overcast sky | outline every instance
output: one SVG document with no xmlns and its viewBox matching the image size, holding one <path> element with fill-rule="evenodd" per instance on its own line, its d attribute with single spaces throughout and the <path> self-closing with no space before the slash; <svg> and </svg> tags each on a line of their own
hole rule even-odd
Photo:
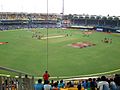
<svg viewBox="0 0 120 90">
<path fill-rule="evenodd" d="M 85 13 L 83 14 L 98 15 L 103 15 L 107 16 L 109 14 L 111 16 L 120 16 L 120 0 L 64 0 L 64 12 L 66 14 L 81 14 Z M 47 11 L 47 0 L 0 0 L 0 11 L 3 12 L 25 12 L 42 13 L 46 13 Z M 48 10 L 49 13 L 58 13 L 58 14 L 62 12 L 62 2 L 63 0 L 48 0 L 49 7 Z"/>
</svg>

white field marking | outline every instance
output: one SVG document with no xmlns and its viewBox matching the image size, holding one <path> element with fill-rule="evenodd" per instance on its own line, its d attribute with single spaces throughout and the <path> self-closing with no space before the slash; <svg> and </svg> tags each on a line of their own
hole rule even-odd
<svg viewBox="0 0 120 90">
<path fill-rule="evenodd" d="M 106 72 L 99 73 L 93 74 L 84 75 L 74 76 L 67 76 L 69 77 L 65 76 L 60 76 L 56 77 L 58 76 L 54 77 L 49 77 L 52 78 L 63 78 L 66 79 L 64 78 L 69 79 L 73 79 L 71 80 L 76 79 L 77 80 L 78 79 L 85 78 L 94 77 L 101 76 L 101 75 L 114 73 L 118 71 L 120 71 L 120 69 L 115 69 L 117 70 L 114 70 Z M 41 77 L 40 77 L 38 78 L 43 78 Z M 36 76 L 36 78 L 37 78 L 37 77 Z"/>
<path fill-rule="evenodd" d="M 73 80 L 74 79 L 86 78 L 86 77 L 90 78 L 88 77 L 93 77 L 97 76 L 95 77 L 106 74 L 114 73 L 118 71 L 120 71 L 120 69 L 115 69 L 117 70 L 114 70 L 106 72 L 99 73 L 93 74 L 83 75 L 75 76 L 71 76 L 65 77 L 67 76 L 59 77 L 60 78 L 68 78 Z M 74 78 L 75 77 L 77 78 Z"/>
<path fill-rule="evenodd" d="M 117 70 L 114 70 L 106 72 L 98 73 L 94 74 L 90 74 L 90 76 L 100 75 L 105 74 L 116 73 L 114 72 L 120 71 L 120 69 L 115 69 Z M 87 74 L 86 76 L 88 76 Z"/>
<path fill-rule="evenodd" d="M 60 36 L 56 36 L 44 37 L 40 39 L 42 39 L 53 38 L 66 37 L 63 35 L 58 35 Z"/>
<path fill-rule="evenodd" d="M 92 74 L 85 75 L 73 76 L 69 76 L 72 77 L 86 77 L 97 76 L 105 74 L 109 74 L 114 73 L 118 71 L 120 71 L 120 69 L 115 69 L 117 70 L 107 71 L 109 72 L 104 72 Z M 62 78 L 66 78 L 68 77 L 64 77 Z"/>
</svg>

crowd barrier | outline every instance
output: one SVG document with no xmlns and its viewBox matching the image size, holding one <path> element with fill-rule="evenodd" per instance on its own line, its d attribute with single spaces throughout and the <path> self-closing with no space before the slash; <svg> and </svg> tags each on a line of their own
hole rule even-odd
<svg viewBox="0 0 120 90">
<path fill-rule="evenodd" d="M 17 76 L 16 77 L 12 75 L 13 76 L 7 75 L 5 75 L 1 74 L 0 77 L 0 90 L 34 90 L 34 86 L 33 88 L 34 84 L 34 77 L 33 76 L 23 72 L 14 70 L 12 69 L 7 68 L 3 67 L 0 66 L 0 70 L 4 70 L 8 72 L 13 72 L 19 75 Z"/>
</svg>

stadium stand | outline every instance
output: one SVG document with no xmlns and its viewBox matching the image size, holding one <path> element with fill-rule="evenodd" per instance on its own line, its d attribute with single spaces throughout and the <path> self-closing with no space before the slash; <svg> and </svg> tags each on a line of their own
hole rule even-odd
<svg viewBox="0 0 120 90">
<path fill-rule="evenodd" d="M 96 27 L 93 29 L 102 28 L 104 32 L 105 31 L 109 31 L 110 30 L 111 32 L 115 32 L 120 29 L 120 21 L 119 17 L 115 16 L 104 16 L 88 15 L 81 15 L 73 14 L 73 15 L 71 14 L 62 16 L 58 14 L 49 14 L 47 17 L 47 14 L 37 13 L 22 13 L 6 12 L 0 12 L 0 30 L 18 29 L 25 28 L 55 28 L 63 27 L 65 28 L 73 26 L 89 26 Z"/>
<path fill-rule="evenodd" d="M 5 30 L 14 29 L 29 28 L 42 28 L 46 27 L 53 28 L 57 28 L 57 22 L 58 24 L 57 18 L 58 18 L 56 14 L 50 14 L 48 18 L 47 15 L 48 14 L 44 14 L 28 13 L 13 13 L 5 12 L 1 12 L 0 15 L 0 30 Z"/>
</svg>

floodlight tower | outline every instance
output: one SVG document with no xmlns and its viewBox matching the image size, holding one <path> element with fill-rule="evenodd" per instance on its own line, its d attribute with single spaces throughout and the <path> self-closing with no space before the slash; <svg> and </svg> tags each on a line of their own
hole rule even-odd
<svg viewBox="0 0 120 90">
<path fill-rule="evenodd" d="M 64 0 L 62 0 L 62 8 L 61 19 L 61 26 L 63 26 L 63 21 L 64 17 L 63 19 L 64 15 Z"/>
<path fill-rule="evenodd" d="M 49 56 L 48 58 L 49 54 L 48 56 L 49 49 L 48 51 L 49 47 L 48 49 L 48 28 L 49 28 L 47 24 L 47 33 L 46 31 L 47 37 L 47 41 L 46 39 L 47 43 L 47 47 L 46 45 L 47 51 L 46 55 L 47 53 L 47 66 L 46 70 L 48 71 L 48 62 Z M 48 13 L 49 8 L 49 4 L 48 0 L 47 1 L 47 22 L 48 24 L 49 16 L 49 11 Z"/>
<path fill-rule="evenodd" d="M 64 0 L 63 0 L 62 5 L 62 15 L 64 15 Z"/>
</svg>

